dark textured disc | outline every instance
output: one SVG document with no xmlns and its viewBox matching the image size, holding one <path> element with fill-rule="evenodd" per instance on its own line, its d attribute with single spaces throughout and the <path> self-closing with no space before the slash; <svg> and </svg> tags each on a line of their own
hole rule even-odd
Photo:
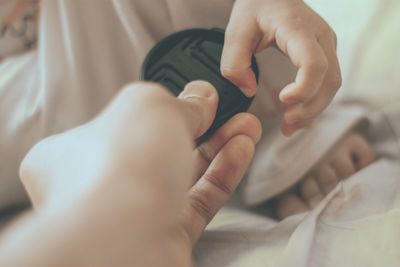
<svg viewBox="0 0 400 267">
<path fill-rule="evenodd" d="M 204 80 L 209 82 L 217 89 L 219 96 L 219 103 L 215 120 L 209 129 L 197 142 L 203 141 L 208 138 L 221 126 L 234 115 L 247 110 L 251 103 L 253 98 L 248 98 L 241 92 L 239 88 L 223 77 L 220 72 L 220 62 L 224 41 L 224 31 L 220 29 L 189 29 L 172 34 L 163 39 L 155 45 L 148 54 L 142 66 L 140 77 L 141 80 L 158 82 L 163 85 L 168 89 L 176 96 L 181 92 L 187 83 L 197 80 Z M 258 81 L 258 68 L 254 56 L 252 62 L 252 67 Z"/>
</svg>

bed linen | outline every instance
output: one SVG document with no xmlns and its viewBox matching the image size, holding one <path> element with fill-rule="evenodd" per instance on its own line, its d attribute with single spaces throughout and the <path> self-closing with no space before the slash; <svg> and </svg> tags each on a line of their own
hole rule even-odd
<svg viewBox="0 0 400 267">
<path fill-rule="evenodd" d="M 221 211 L 208 228 L 205 234 L 199 243 L 195 252 L 195 256 L 198 266 L 261 266 L 302 266 L 306 267 L 335 266 L 355 267 L 376 266 L 400 266 L 400 229 L 400 109 L 390 109 L 371 113 L 366 117 L 370 127 L 364 132 L 372 143 L 378 158 L 375 162 L 346 180 L 338 184 L 334 190 L 312 211 L 290 217 L 280 222 L 261 216 L 252 214 L 237 208 L 227 208 Z"/>
<path fill-rule="evenodd" d="M 20 161 L 33 144 L 46 136 L 60 132 L 90 120 L 107 104 L 123 85 L 136 80 L 141 62 L 147 52 L 157 40 L 174 31 L 191 27 L 225 27 L 233 1 L 185 1 L 181 0 L 159 1 L 157 11 L 149 6 L 149 1 L 117 0 L 113 1 L 99 0 L 71 0 L 67 1 L 43 0 L 40 27 L 42 33 L 39 37 L 37 50 L 5 60 L 0 65 L 0 159 L 0 209 L 27 202 L 27 197 L 18 179 L 18 168 Z M 279 223 L 269 218 L 238 208 L 225 208 L 209 226 L 194 253 L 196 262 L 200 266 L 400 266 L 400 260 L 397 252 L 400 244 L 398 207 L 400 199 L 397 182 L 399 178 L 399 115 L 397 109 L 377 111 L 364 105 L 346 103 L 347 93 L 343 93 L 339 102 L 320 117 L 321 125 L 339 114 L 351 114 L 351 119 L 344 124 L 337 119 L 336 134 L 326 134 L 329 141 L 323 150 L 314 150 L 315 156 L 295 172 L 298 179 L 333 145 L 340 136 L 354 126 L 369 122 L 369 128 L 363 128 L 381 157 L 378 161 L 341 184 L 314 210 L 308 213 L 290 217 Z M 293 67 L 278 53 L 272 49 L 258 56 L 262 77 L 260 88 L 253 110 L 260 118 L 267 118 L 269 90 L 279 89 L 287 80 L 293 78 Z M 371 5 L 367 9 L 367 2 L 358 0 L 353 2 L 364 12 L 349 28 L 356 30 L 352 38 L 339 43 L 339 50 L 345 78 L 343 92 L 352 91 L 350 78 L 355 77 L 367 84 L 368 75 L 352 76 L 354 53 L 357 49 L 358 33 L 372 20 L 376 6 L 395 2 L 367 0 Z M 245 205 L 259 203 L 275 194 L 264 191 L 255 193 L 246 187 L 244 182 L 242 189 Z M 328 21 L 340 26 L 333 15 L 326 13 L 325 6 L 333 10 L 333 1 L 307 1 L 327 17 Z M 265 167 L 255 161 L 247 179 L 247 187 L 261 176 L 253 174 Z M 264 124 L 266 143 L 277 122 L 265 120 Z M 335 1 L 337 10 L 350 14 L 345 1 Z M 277 149 L 292 140 L 277 137 L 279 142 L 274 142 Z M 310 138 L 310 133 L 302 132 L 295 136 L 299 141 Z M 384 86 L 390 88 L 400 84 L 393 78 Z M 327 128 L 318 126 L 312 133 L 318 135 Z M 257 157 L 262 158 L 265 152 L 257 149 Z M 362 63 L 367 66 L 372 63 L 367 60 Z M 204 20 L 205 13 L 209 19 Z"/>
</svg>

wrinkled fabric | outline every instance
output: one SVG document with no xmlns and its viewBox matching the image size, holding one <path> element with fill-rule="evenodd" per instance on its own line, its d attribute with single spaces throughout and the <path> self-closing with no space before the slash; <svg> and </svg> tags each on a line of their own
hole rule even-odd
<svg viewBox="0 0 400 267">
<path fill-rule="evenodd" d="M 291 216 L 282 221 L 278 222 L 240 210 L 229 208 L 223 209 L 210 225 L 200 241 L 195 252 L 195 258 L 199 266 L 228 266 L 232 267 L 247 266 L 302 267 L 371 266 L 399 266 L 400 262 L 399 248 L 400 244 L 400 109 L 377 111 L 368 116 L 369 129 L 364 132 L 372 143 L 378 157 L 375 162 L 337 185 L 335 189 L 313 210 L 302 214 Z"/>
<path fill-rule="evenodd" d="M 271 103 L 269 90 L 278 90 L 294 77 L 295 72 L 289 61 L 274 49 L 270 49 L 256 57 L 260 67 L 260 86 L 252 110 L 262 119 L 264 134 L 248 178 L 241 188 L 246 204 L 254 204 L 266 200 L 297 180 L 313 166 L 318 159 L 328 151 L 342 135 L 363 121 L 369 121 L 369 127 L 363 130 L 379 155 L 379 160 L 347 180 L 339 184 L 317 208 L 310 212 L 290 217 L 280 222 L 246 211 L 226 207 L 210 225 L 197 246 L 194 255 L 199 266 L 398 266 L 400 261 L 398 257 L 399 239 L 399 205 L 400 197 L 398 192 L 400 115 L 397 110 L 385 110 L 381 112 L 373 112 L 366 106 L 341 103 L 326 111 L 318 120 L 313 130 L 300 132 L 291 139 L 283 139 L 276 129 L 280 121 L 270 119 Z M 123 86 L 137 79 L 141 63 L 149 49 L 160 39 L 168 34 L 181 29 L 195 27 L 226 27 L 233 1 L 217 1 L 171 0 L 167 1 L 121 0 L 43 0 L 39 30 L 38 49 L 6 60 L 0 64 L 0 209 L 27 201 L 27 197 L 18 179 L 18 167 L 25 154 L 36 142 L 47 136 L 61 132 L 86 122 L 98 114 Z M 314 142 L 301 159 L 304 164 L 297 164 L 296 168 L 285 168 L 296 159 L 289 151 L 301 151 L 310 141 Z M 351 61 L 352 53 L 342 53 L 347 61 Z M 329 127 L 331 121 L 335 121 L 335 130 Z M 288 176 L 290 180 L 288 184 L 281 185 Z M 253 186 L 258 182 L 262 183 L 263 187 Z"/>
<path fill-rule="evenodd" d="M 365 128 L 368 124 L 365 117 L 368 112 L 368 108 L 354 101 L 348 101 L 333 105 L 317 118 L 312 128 L 300 131 L 289 138 L 284 136 L 278 128 L 271 130 L 267 137 L 260 142 L 246 180 L 241 187 L 244 203 L 248 205 L 255 205 L 267 200 L 281 193 L 292 186 L 297 182 L 334 147 L 337 142 L 351 130 L 357 128 Z"/>
<path fill-rule="evenodd" d="M 6 57 L 26 51 L 33 47 L 36 43 L 37 37 L 37 25 L 38 3 L 34 1 L 1 0 L 0 3 L 0 61 Z"/>
</svg>

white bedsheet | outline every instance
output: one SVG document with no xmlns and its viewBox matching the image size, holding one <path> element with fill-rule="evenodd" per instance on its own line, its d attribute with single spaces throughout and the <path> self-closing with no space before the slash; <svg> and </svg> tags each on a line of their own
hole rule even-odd
<svg viewBox="0 0 400 267">
<path fill-rule="evenodd" d="M 379 159 L 369 166 L 338 185 L 315 209 L 309 212 L 289 217 L 281 222 L 275 222 L 271 219 L 235 209 L 229 208 L 223 209 L 210 225 L 197 247 L 195 254 L 195 258 L 199 267 L 237 266 L 255 267 L 262 266 L 331 267 L 400 266 L 400 140 L 400 108 L 399 111 L 385 111 L 373 114 L 370 118 L 371 126 L 367 133 L 378 155 Z"/>
</svg>

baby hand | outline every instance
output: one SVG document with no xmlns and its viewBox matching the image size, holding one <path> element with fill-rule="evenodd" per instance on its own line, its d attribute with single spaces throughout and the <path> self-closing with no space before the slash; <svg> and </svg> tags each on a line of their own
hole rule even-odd
<svg viewBox="0 0 400 267">
<path fill-rule="evenodd" d="M 251 58 L 252 54 L 263 50 L 270 45 L 275 45 L 290 58 L 292 62 L 298 69 L 297 75 L 294 82 L 284 87 L 279 96 L 280 101 L 288 106 L 284 112 L 284 122 L 282 126 L 282 132 L 287 135 L 291 135 L 296 130 L 310 125 L 315 117 L 326 108 L 333 98 L 341 84 L 341 74 L 336 52 L 336 35 L 326 22 L 301 0 L 237 0 L 234 6 L 229 23 L 226 30 L 225 44 L 221 61 L 221 71 L 224 76 L 241 88 L 244 94 L 252 97 L 255 93 L 257 85 L 255 75 L 251 68 Z"/>
</svg>

